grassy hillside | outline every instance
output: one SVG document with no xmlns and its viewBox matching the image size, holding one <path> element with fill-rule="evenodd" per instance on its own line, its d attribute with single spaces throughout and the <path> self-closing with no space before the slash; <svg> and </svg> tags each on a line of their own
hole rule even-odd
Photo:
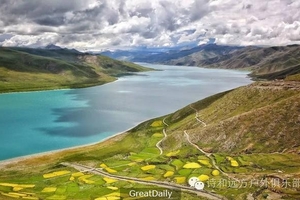
<svg viewBox="0 0 300 200">
<path fill-rule="evenodd" d="M 252 71 L 251 75 L 253 78 L 260 79 L 274 80 L 275 79 L 283 79 L 287 76 L 299 73 L 300 71 L 300 45 L 295 45 L 272 47 L 244 47 L 228 49 L 228 47 L 224 49 L 224 47 L 215 45 L 213 49 L 204 49 L 198 52 L 189 55 L 171 59 L 164 62 L 165 64 L 180 65 L 187 65 L 204 67 L 213 68 L 236 69 L 246 69 Z"/>
<path fill-rule="evenodd" d="M 84 87 L 102 84 L 116 79 L 114 77 L 128 73 L 150 70 L 132 63 L 118 61 L 105 57 L 81 53 L 77 51 L 65 49 L 50 50 L 44 49 L 12 48 L 6 48 L 0 47 L 0 92 L 23 91 L 62 88 L 71 88 Z M 98 62 L 89 62 L 96 59 Z"/>
<path fill-rule="evenodd" d="M 269 153 L 278 152 L 297 152 L 300 150 L 298 146 L 299 133 L 300 129 L 299 123 L 300 107 L 300 84 L 296 82 L 274 81 L 276 82 L 259 82 L 227 92 L 210 97 L 207 99 L 194 103 L 193 107 L 199 110 L 199 114 L 204 121 L 208 124 L 205 128 L 201 127 L 195 120 L 190 120 L 193 116 L 193 110 L 187 107 L 171 115 L 168 119 L 169 123 L 187 122 L 184 126 L 176 127 L 176 130 L 183 130 L 189 127 L 192 140 L 200 146 L 205 147 L 212 152 L 226 152 L 231 154 L 250 153 L 258 153 L 265 152 Z M 169 146 L 175 146 L 172 142 Z"/>
<path fill-rule="evenodd" d="M 32 194 L 35 198 L 88 199 L 115 198 L 120 188 L 150 187 L 130 181 L 111 180 L 106 177 L 88 172 L 77 174 L 75 168 L 62 166 L 61 162 L 78 163 L 100 169 L 106 172 L 125 177 L 133 177 L 143 180 L 153 180 L 186 186 L 188 178 L 196 176 L 205 183 L 205 191 L 209 193 L 216 193 L 228 199 L 298 199 L 300 195 L 299 187 L 295 185 L 300 176 L 300 135 L 300 83 L 296 81 L 273 81 L 269 82 L 259 82 L 215 95 L 189 105 L 171 114 L 144 122 L 126 133 L 112 138 L 104 142 L 94 145 L 28 159 L 15 163 L 0 166 L 0 199 L 12 195 Z M 183 199 L 206 199 L 189 192 L 182 192 Z M 31 184 L 35 187 L 25 188 L 15 184 Z M 291 185 L 283 187 L 283 179 Z M 53 188 L 48 192 L 44 191 L 47 187 Z M 218 185 L 221 180 L 224 184 Z M 158 145 L 162 150 L 161 154 Z"/>
</svg>

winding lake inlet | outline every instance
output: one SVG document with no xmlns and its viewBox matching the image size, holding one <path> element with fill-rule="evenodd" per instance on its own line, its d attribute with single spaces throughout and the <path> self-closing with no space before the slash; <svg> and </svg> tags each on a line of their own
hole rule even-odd
<svg viewBox="0 0 300 200">
<path fill-rule="evenodd" d="M 195 67 L 179 66 L 171 66 L 147 64 L 141 63 L 141 65 L 161 70 L 157 71 L 145 72 L 134 75 L 121 77 L 117 81 L 99 86 L 81 89 L 62 90 L 33 92 L 0 94 L 0 139 L 1 143 L 0 150 L 0 160 L 22 156 L 97 142 L 114 135 L 138 124 L 139 122 L 173 112 L 189 104 L 214 94 L 248 84 L 252 82 L 247 76 L 248 72 L 232 70 L 212 69 L 207 69 Z"/>
</svg>

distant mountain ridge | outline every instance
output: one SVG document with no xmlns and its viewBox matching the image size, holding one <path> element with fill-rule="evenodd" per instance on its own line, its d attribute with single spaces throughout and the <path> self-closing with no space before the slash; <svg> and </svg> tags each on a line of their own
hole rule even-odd
<svg viewBox="0 0 300 200">
<path fill-rule="evenodd" d="M 178 49 L 159 52 L 158 51 L 154 52 L 125 51 L 105 52 L 102 54 L 118 59 L 124 59 L 137 62 L 142 62 L 157 63 L 171 65 L 196 66 L 210 68 L 237 69 L 245 69 L 253 71 L 250 75 L 251 77 L 261 79 L 281 79 L 287 76 L 300 73 L 300 46 L 298 45 L 279 46 L 269 47 L 247 46 L 246 47 L 240 46 L 225 46 L 213 44 L 207 44 L 183 50 Z"/>
<path fill-rule="evenodd" d="M 237 51 L 244 48 L 245 47 L 235 46 L 226 46 L 213 44 L 209 44 L 207 45 L 203 45 L 196 47 L 192 49 L 179 52 L 174 56 L 171 56 L 175 58 L 174 59 L 166 60 L 163 62 L 165 64 L 178 65 L 199 66 L 199 63 L 204 60 L 208 60 L 213 59 L 219 57 L 225 57 L 229 54 Z"/>
<path fill-rule="evenodd" d="M 56 45 L 52 44 L 48 44 L 48 45 L 43 48 L 46 49 L 53 50 L 64 49 Z"/>
<path fill-rule="evenodd" d="M 137 62 L 162 63 L 169 64 L 168 62 L 172 61 L 174 59 L 182 58 L 198 52 L 203 52 L 208 51 L 207 56 L 204 56 L 210 58 L 219 55 L 223 55 L 243 47 L 231 46 L 221 46 L 214 44 L 202 44 L 204 45 L 197 46 L 190 48 L 185 47 L 177 48 L 160 48 L 140 49 L 124 50 L 106 51 L 99 53 L 102 55 L 108 56 L 115 59 L 132 61 Z"/>
</svg>

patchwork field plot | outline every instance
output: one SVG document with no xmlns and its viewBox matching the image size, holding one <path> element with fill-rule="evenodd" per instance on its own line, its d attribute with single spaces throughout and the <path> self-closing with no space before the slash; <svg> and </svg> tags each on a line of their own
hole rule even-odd
<svg viewBox="0 0 300 200">
<path fill-rule="evenodd" d="M 174 172 L 172 171 L 167 171 L 164 175 L 165 179 L 166 177 L 170 177 L 174 175 Z"/>
<path fill-rule="evenodd" d="M 40 192 L 45 193 L 49 193 L 54 192 L 58 189 L 55 187 L 46 187 Z"/>
<path fill-rule="evenodd" d="M 190 169 L 196 169 L 201 167 L 201 165 L 197 163 L 193 162 L 189 163 L 188 163 L 184 165 L 183 164 L 183 168 Z"/>
<path fill-rule="evenodd" d="M 59 176 L 65 175 L 70 173 L 70 171 L 56 171 L 58 172 L 54 172 L 46 174 L 43 175 L 44 178 L 51 178 Z"/>
<path fill-rule="evenodd" d="M 163 124 L 163 122 L 159 120 L 158 121 L 154 121 L 151 125 L 153 127 L 161 127 Z"/>
<path fill-rule="evenodd" d="M 119 181 L 112 178 L 93 175 L 85 172 L 72 171 L 67 168 L 38 175 L 42 178 L 31 178 L 38 180 L 28 184 L 20 183 L 10 183 L 4 182 L 0 183 L 0 191 L 2 196 L 6 196 L 10 198 L 23 199 L 37 199 L 41 198 L 48 199 L 59 199 L 82 198 L 88 196 L 92 199 L 116 199 L 120 198 L 119 189 L 123 187 L 133 187 L 137 185 L 134 181 Z M 210 160 L 203 155 L 187 157 L 183 155 L 177 155 L 175 159 L 171 159 L 165 155 L 152 158 L 147 158 L 147 161 L 133 162 L 131 156 L 126 160 L 120 160 L 116 158 L 107 159 L 97 166 L 111 174 L 120 174 L 125 173 L 129 177 L 137 177 L 143 180 L 150 181 L 155 180 L 162 181 L 166 181 L 182 185 L 187 185 L 187 180 L 191 177 L 197 177 L 205 183 L 211 180 L 218 180 L 223 177 L 219 170 L 213 167 Z M 268 167 L 269 170 L 275 169 L 275 166 L 283 165 L 289 159 L 291 155 L 268 154 L 264 155 L 250 155 L 232 156 L 224 154 L 214 154 L 213 157 L 217 164 L 222 169 L 228 173 L 234 172 L 243 174 L 241 169 L 245 169 L 255 171 L 257 166 Z M 149 148 L 145 148 L 141 152 L 147 152 L 151 155 L 155 149 Z M 298 165 L 294 164 L 294 166 L 286 170 L 294 170 Z M 157 163 L 153 161 L 158 157 L 160 158 L 160 162 Z M 236 166 L 232 165 L 232 161 L 239 163 Z M 48 180 L 47 186 L 43 180 Z M 273 162 L 274 166 L 268 164 Z"/>
</svg>

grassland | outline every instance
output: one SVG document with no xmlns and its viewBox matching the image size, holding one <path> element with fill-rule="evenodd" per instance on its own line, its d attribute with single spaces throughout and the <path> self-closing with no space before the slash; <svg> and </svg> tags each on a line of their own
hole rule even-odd
<svg viewBox="0 0 300 200">
<path fill-rule="evenodd" d="M 299 136 L 300 128 L 300 83 L 293 81 L 273 81 L 271 82 L 259 82 L 230 91 L 224 92 L 194 103 L 168 115 L 147 121 L 127 132 L 95 145 L 51 154 L 4 165 L 0 169 L 0 198 L 11 199 L 27 197 L 46 199 L 101 199 L 105 198 L 118 199 L 120 195 L 119 189 L 143 188 L 150 187 L 130 181 L 121 181 L 87 172 L 79 172 L 72 168 L 61 165 L 62 162 L 76 163 L 97 168 L 114 175 L 138 178 L 142 180 L 154 180 L 179 184 L 188 186 L 187 181 L 190 177 L 197 177 L 205 183 L 205 190 L 219 194 L 229 199 L 246 199 L 250 196 L 257 199 L 296 199 L 300 197 L 300 180 L 297 186 L 300 176 Z M 162 156 L 155 144 L 162 139 L 164 128 L 168 137 L 160 144 L 163 151 Z M 204 150 L 207 154 L 200 151 L 188 142 L 183 133 L 186 129 L 193 144 Z M 193 194 L 183 193 L 183 199 L 200 199 Z M 207 127 L 195 119 L 195 108 L 198 112 L 198 117 L 205 122 Z M 24 185 L 34 185 L 34 187 L 24 187 Z M 163 118 L 168 125 L 162 124 Z"/>
<path fill-rule="evenodd" d="M 115 80 L 117 76 L 125 75 L 125 74 L 149 70 L 149 69 L 143 67 L 132 63 L 117 61 L 104 56 L 98 56 L 76 52 L 66 49 L 52 50 L 17 48 L 8 48 L 0 47 L 0 92 L 12 92 L 53 89 L 66 88 L 76 88 L 85 87 L 103 84 Z"/>
</svg>

